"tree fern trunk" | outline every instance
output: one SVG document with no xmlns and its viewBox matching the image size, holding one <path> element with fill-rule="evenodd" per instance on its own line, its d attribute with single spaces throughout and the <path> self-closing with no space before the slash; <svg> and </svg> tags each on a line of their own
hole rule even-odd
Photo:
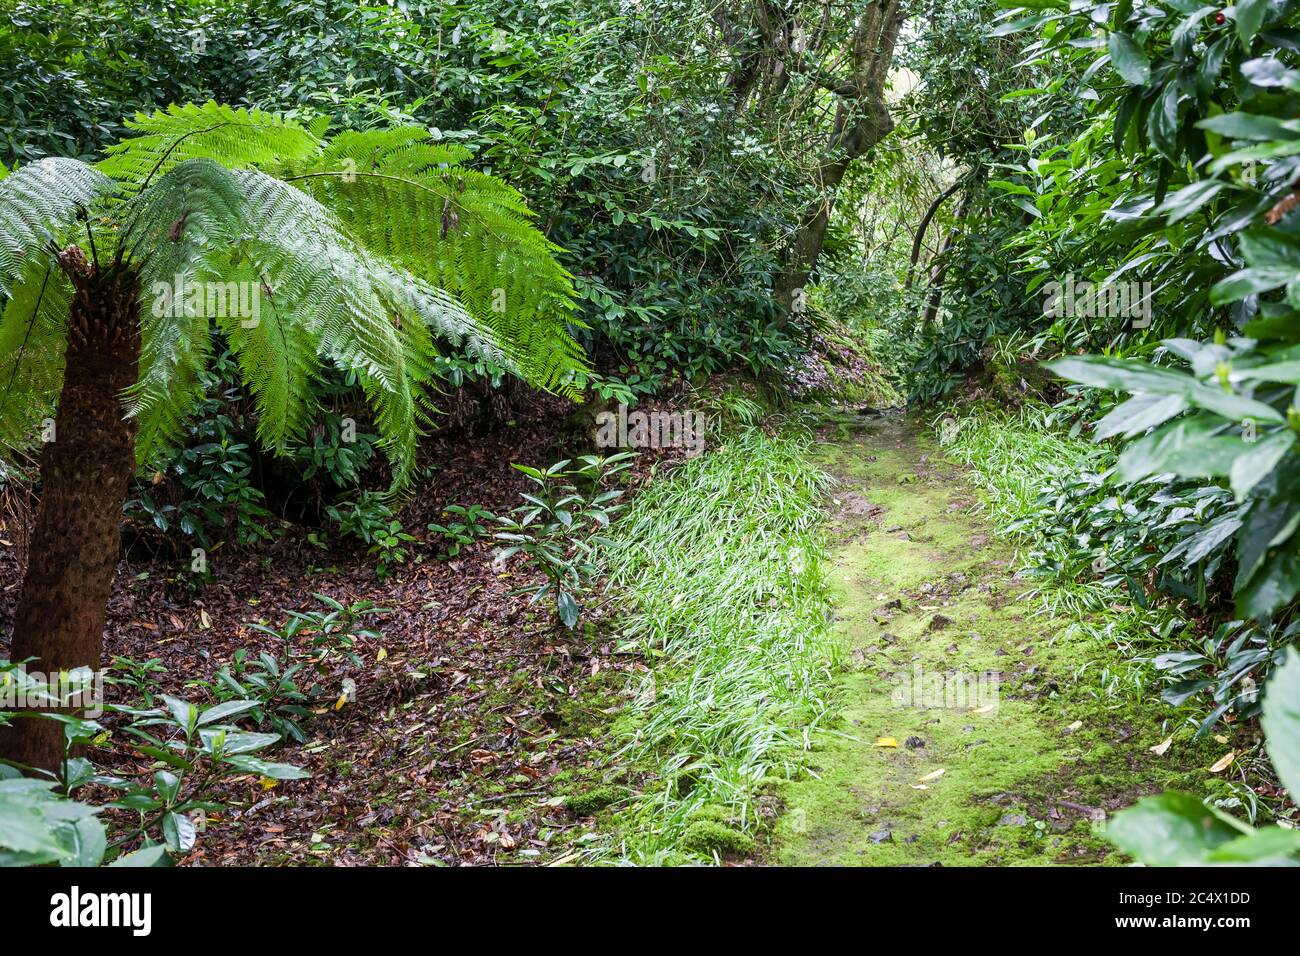
<svg viewBox="0 0 1300 956">
<path fill-rule="evenodd" d="M 121 392 L 136 381 L 140 349 L 136 284 L 128 274 L 99 271 L 88 264 L 78 248 L 66 251 L 60 258 L 77 289 L 70 311 L 65 377 L 54 422 L 54 432 L 41 455 L 39 504 L 30 542 L 28 564 L 15 617 L 11 660 L 34 658 L 27 670 L 48 674 L 82 667 L 99 668 L 107 606 L 119 551 L 120 519 L 134 465 L 135 422 L 124 418 Z M 47 719 L 22 719 L 0 732 L 0 756 L 43 769 L 57 769 L 62 757 L 62 724 Z"/>
</svg>

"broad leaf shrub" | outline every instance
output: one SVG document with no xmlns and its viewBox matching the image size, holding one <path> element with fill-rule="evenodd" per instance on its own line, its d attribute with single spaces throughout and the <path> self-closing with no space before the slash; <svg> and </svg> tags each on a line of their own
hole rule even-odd
<svg viewBox="0 0 1300 956">
<path fill-rule="evenodd" d="M 1261 621 L 1233 617 L 1231 603 L 1233 522 L 1238 506 L 1228 488 L 1159 476 L 1128 484 L 1116 478 L 1118 453 L 1111 443 L 1092 443 L 1060 427 L 1073 410 L 1030 405 L 1010 414 L 982 406 L 956 409 L 939 414 L 935 423 L 946 451 L 966 464 L 988 494 L 994 518 L 1018 545 L 1024 572 L 1045 585 L 1038 591 L 1046 606 L 1077 616 L 1101 612 L 1105 624 L 1098 633 L 1110 645 L 1117 643 L 1125 659 L 1110 667 L 1102 683 L 1111 693 L 1126 685 L 1141 691 L 1154 675 L 1164 677 L 1163 697 L 1169 705 L 1191 707 L 1202 736 L 1230 712 L 1241 717 L 1257 717 L 1265 674 L 1300 629 L 1286 614 Z"/>
<path fill-rule="evenodd" d="M 1300 172 L 1299 4 L 1252 2 L 1228 8 L 1194 2 L 1077 4 L 1046 0 L 1008 13 L 998 33 L 1030 33 L 1025 61 L 1039 83 L 1019 93 L 1044 111 L 995 186 L 1023 199 L 1030 219 L 1009 244 L 1033 296 L 1070 275 L 1112 289 L 1125 282 L 1144 283 L 1151 297 L 1150 323 L 1115 314 L 1062 316 L 1038 338 L 1038 347 L 1067 353 L 1048 366 L 1062 377 L 1091 388 L 1097 439 L 1118 442 L 1118 455 L 1088 475 L 1058 478 L 1063 526 L 1095 560 L 1094 570 L 1125 586 L 1135 601 L 1156 594 L 1187 601 L 1217 621 L 1156 661 L 1175 682 L 1166 694 L 1176 704 L 1202 692 L 1214 698 L 1209 722 L 1234 709 L 1247 716 L 1258 712 L 1259 689 L 1296 634 L 1292 615 L 1300 584 L 1300 469 L 1295 446 L 1300 375 L 1300 195 L 1293 186 Z"/>
<path fill-rule="evenodd" d="M 568 628 L 574 628 L 582 614 L 579 599 L 594 585 L 600 573 L 594 550 L 609 543 L 602 535 L 622 506 L 617 503 L 624 493 L 622 488 L 611 487 L 622 473 L 628 470 L 636 456 L 635 452 L 620 452 L 609 456 L 585 455 L 574 461 L 566 459 L 543 469 L 514 463 L 513 467 L 529 478 L 534 490 L 520 495 L 526 503 L 495 519 L 501 529 L 493 536 L 504 543 L 495 560 L 501 564 L 520 554 L 545 576 L 543 581 L 520 590 L 531 595 L 529 604 L 554 597 L 557 618 Z"/>
<path fill-rule="evenodd" d="M 1300 832 L 1293 824 L 1255 828 L 1202 802 L 1197 796 L 1178 792 L 1171 792 L 1145 799 L 1117 814 L 1102 831 L 1111 842 L 1143 863 L 1166 866 L 1228 864 L 1233 865 L 1294 865 L 1300 854 Z M 1276 669 L 1268 686 L 1262 720 L 1268 753 L 1281 782 L 1292 795 L 1300 794 L 1300 652 L 1290 647 L 1284 663 Z"/>
<path fill-rule="evenodd" d="M 0 867 L 33 865 L 96 866 L 111 860 L 113 865 L 166 865 L 171 855 L 187 853 L 197 840 L 196 818 L 224 807 L 212 799 L 213 788 L 230 777 L 252 773 L 271 781 L 303 779 L 309 775 L 293 764 L 264 759 L 261 752 L 280 741 L 280 734 L 248 732 L 231 722 L 258 707 L 258 701 L 231 699 L 206 707 L 163 694 L 162 706 L 142 709 L 110 704 L 109 710 L 125 718 L 123 733 L 131 738 L 136 750 L 153 760 L 155 769 L 145 777 L 124 777 L 97 771 L 89 758 L 72 756 L 72 748 L 100 744 L 108 735 L 99 721 L 59 714 L 33 713 L 63 723 L 66 753 L 58 780 L 24 776 L 15 768 L 0 764 Z M 115 795 L 101 807 L 73 799 L 77 791 L 91 783 Z M 117 827 L 112 840 L 99 815 L 105 807 L 135 815 L 134 822 Z M 0 662 L 0 671 L 13 674 L 7 662 Z"/>
<path fill-rule="evenodd" d="M 1115 467 L 1122 482 L 1139 482 L 1150 478 L 1217 479 L 1225 480 L 1238 506 L 1207 525 L 1181 549 L 1196 555 L 1234 535 L 1237 572 L 1232 586 L 1241 616 L 1262 620 L 1284 608 L 1300 590 L 1300 557 L 1296 553 L 1296 530 L 1300 520 L 1300 468 L 1293 449 L 1300 415 L 1294 404 L 1295 385 L 1300 383 L 1300 363 L 1287 372 L 1289 348 L 1264 349 L 1254 340 L 1237 338 L 1230 343 L 1199 344 L 1188 340 L 1170 340 L 1165 345 L 1191 363 L 1190 374 L 1131 360 L 1096 358 L 1065 358 L 1050 364 L 1058 374 L 1089 385 L 1128 391 L 1133 395 L 1097 423 L 1097 439 L 1116 436 L 1128 439 Z"/>
</svg>

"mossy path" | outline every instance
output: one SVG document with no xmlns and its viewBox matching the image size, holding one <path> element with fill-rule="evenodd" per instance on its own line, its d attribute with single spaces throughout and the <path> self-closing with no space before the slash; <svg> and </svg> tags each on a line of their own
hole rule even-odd
<svg viewBox="0 0 1300 956">
<path fill-rule="evenodd" d="M 1170 732 L 1159 709 L 1108 698 L 1072 678 L 1079 666 L 1101 651 L 1062 622 L 1036 615 L 1037 603 L 1019 600 L 1030 584 L 1015 575 L 1010 547 L 981 516 L 979 495 L 913 421 L 900 417 L 835 414 L 824 421 L 819 455 L 839 481 L 830 503 L 838 629 L 849 663 L 839 681 L 841 720 L 815 734 L 810 774 L 782 787 L 784 808 L 773 841 L 774 861 L 788 864 L 961 865 L 1120 862 L 1093 830 L 1093 822 L 1144 794 L 1168 787 L 1206 758 L 1188 747 L 1160 757 L 1148 751 Z"/>
</svg>

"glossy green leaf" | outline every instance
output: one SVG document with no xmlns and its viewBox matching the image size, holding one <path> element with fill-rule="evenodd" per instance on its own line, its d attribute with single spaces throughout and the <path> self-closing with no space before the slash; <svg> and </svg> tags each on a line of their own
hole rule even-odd
<svg viewBox="0 0 1300 956">
<path fill-rule="evenodd" d="M 1142 86 L 1149 82 L 1151 74 L 1150 62 L 1143 50 L 1128 35 L 1118 32 L 1114 32 L 1109 35 L 1107 42 L 1112 64 L 1121 77 L 1129 84 L 1135 86 Z"/>
<path fill-rule="evenodd" d="M 1278 464 L 1296 442 L 1296 434 L 1289 429 L 1271 434 L 1247 445 L 1246 450 L 1233 461 L 1229 472 L 1231 488 L 1239 501 Z"/>
<path fill-rule="evenodd" d="M 1290 857 L 1300 853 L 1300 831 L 1285 829 L 1279 826 L 1269 826 L 1222 844 L 1207 854 L 1206 861 L 1214 863 L 1253 863 L 1268 862 L 1282 864 Z"/>
<path fill-rule="evenodd" d="M 1293 646 L 1287 648 L 1284 663 L 1273 670 L 1266 685 L 1261 722 L 1266 738 L 1266 749 L 1280 780 L 1292 796 L 1300 795 L 1300 652 Z"/>
<path fill-rule="evenodd" d="M 1268 12 L 1270 0 L 1238 0 L 1235 6 L 1237 32 L 1244 46 L 1248 48 L 1262 25 Z"/>
<path fill-rule="evenodd" d="M 1118 813 L 1106 824 L 1105 835 L 1121 849 L 1143 863 L 1160 866 L 1202 865 L 1210 853 L 1219 847 L 1241 836 L 1246 828 L 1204 805 L 1200 799 L 1190 794 L 1170 792 L 1157 796 L 1144 798 L 1135 805 Z"/>
</svg>

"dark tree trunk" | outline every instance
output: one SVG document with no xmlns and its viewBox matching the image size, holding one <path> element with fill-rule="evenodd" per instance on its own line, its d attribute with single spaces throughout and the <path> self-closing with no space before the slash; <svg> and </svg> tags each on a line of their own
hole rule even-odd
<svg viewBox="0 0 1300 956">
<path fill-rule="evenodd" d="M 844 81 L 818 75 L 818 84 L 842 98 L 826 156 L 816 169 L 815 180 L 818 196 L 805 210 L 788 249 L 785 268 L 775 284 L 774 297 L 788 311 L 798 311 L 796 296 L 807 284 L 818 262 L 838 189 L 852 163 L 872 150 L 892 129 L 893 125 L 883 94 L 900 29 L 906 14 L 899 0 L 878 0 L 859 19 L 852 45 L 853 75 Z"/>
<path fill-rule="evenodd" d="M 121 392 L 136 382 L 140 350 L 138 299 L 135 281 L 129 273 L 101 271 L 88 264 L 78 248 L 64 252 L 60 259 L 76 289 L 71 307 L 64 382 L 55 416 L 53 440 L 44 445 L 40 465 L 40 498 L 30 542 L 28 564 L 15 617 L 11 657 L 16 662 L 34 657 L 27 669 L 45 674 L 82 667 L 99 669 L 108 598 L 118 558 L 121 514 L 134 468 L 135 420 L 125 418 Z M 20 719 L 0 733 L 0 757 L 47 770 L 58 769 L 63 755 L 61 723 L 43 719 Z"/>
<path fill-rule="evenodd" d="M 973 192 L 968 192 L 963 197 L 956 212 L 956 224 L 946 236 L 934 259 L 939 264 L 930 277 L 925 307 L 920 322 L 920 331 L 924 333 L 937 316 L 943 299 L 943 284 L 949 266 L 945 257 L 960 235 L 960 224 L 970 210 Z"/>
<path fill-rule="evenodd" d="M 965 182 L 965 177 L 959 177 L 956 181 L 937 196 L 928 207 L 919 224 L 912 244 L 909 267 L 905 284 L 905 289 L 910 289 L 913 285 L 915 269 L 918 263 L 925 235 L 931 221 L 943 203 L 961 188 Z"/>
</svg>

